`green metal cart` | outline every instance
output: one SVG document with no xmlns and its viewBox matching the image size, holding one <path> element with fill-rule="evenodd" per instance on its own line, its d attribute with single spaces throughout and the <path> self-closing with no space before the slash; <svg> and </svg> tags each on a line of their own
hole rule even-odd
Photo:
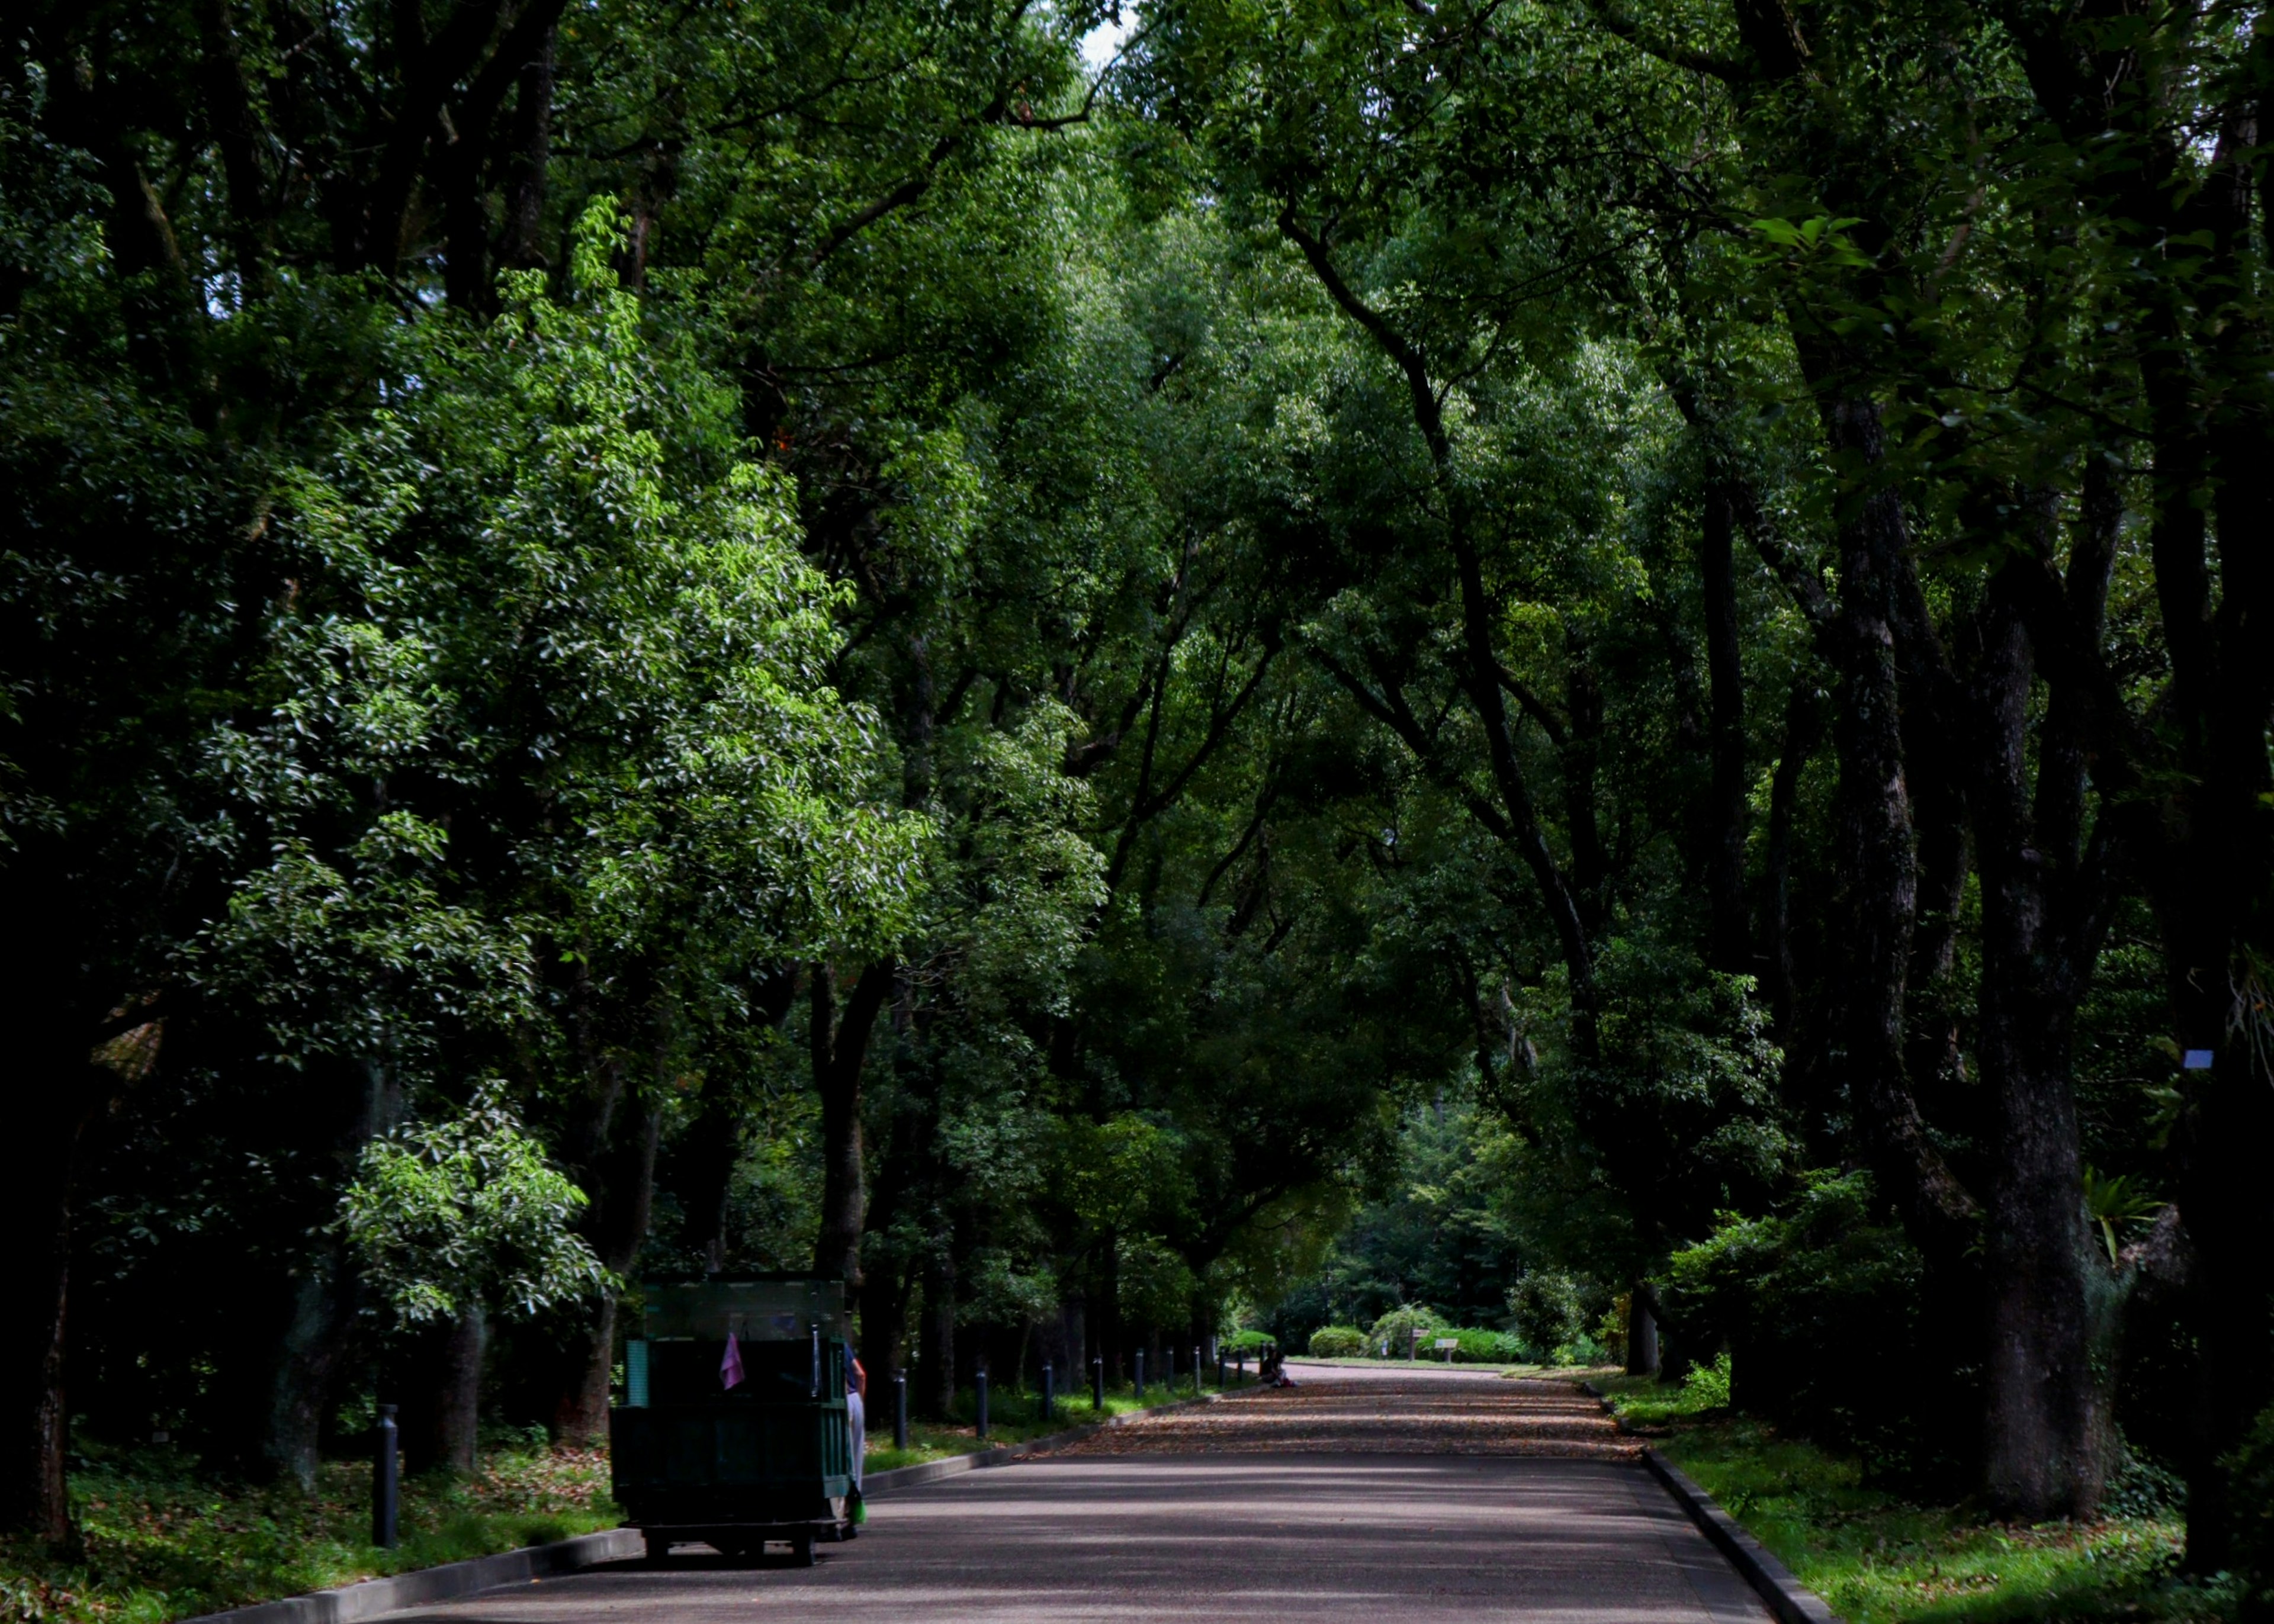
<svg viewBox="0 0 2274 1624">
<path fill-rule="evenodd" d="M 853 1538 L 847 1507 L 854 1480 L 846 1397 L 849 1356 L 841 1282 L 775 1276 L 651 1283 L 644 1287 L 644 1333 L 626 1344 L 626 1402 L 610 1410 L 613 1492 L 630 1526 L 642 1530 L 651 1560 L 666 1558 L 675 1542 L 704 1542 L 734 1558 L 757 1556 L 768 1542 L 787 1542 L 797 1562 L 810 1565 L 815 1544 Z M 742 1377 L 728 1387 L 722 1373 L 732 1334 Z"/>
</svg>

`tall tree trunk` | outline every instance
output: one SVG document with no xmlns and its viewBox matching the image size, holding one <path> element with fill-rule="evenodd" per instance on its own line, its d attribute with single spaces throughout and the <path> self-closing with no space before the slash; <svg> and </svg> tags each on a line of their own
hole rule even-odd
<svg viewBox="0 0 2274 1624">
<path fill-rule="evenodd" d="M 270 1406 L 261 1442 L 266 1468 L 312 1495 L 317 1487 L 318 1447 L 336 1372 L 353 1342 L 352 1309 L 349 1298 L 347 1260 L 343 1247 L 335 1240 L 316 1250 L 303 1268 L 290 1319 L 282 1339 L 270 1389 Z"/>
<path fill-rule="evenodd" d="M 840 1015 L 834 1012 L 832 974 L 826 965 L 815 965 L 811 975 L 811 1025 L 812 1071 L 821 1099 L 824 1185 L 814 1273 L 847 1282 L 848 1306 L 857 1306 L 861 1274 L 860 1247 L 866 1217 L 862 1111 L 862 1075 L 871 1036 L 896 979 L 896 964 L 885 959 L 865 967 Z"/>
<path fill-rule="evenodd" d="M 74 1151 L 85 1123 L 67 1124 L 63 1137 L 42 1136 L 39 1154 L 0 1185 L 0 1221 L 14 1243 L 21 1291 L 1 1335 L 10 1432 L 4 1472 L 0 1472 L 0 1530 L 26 1533 L 56 1549 L 72 1544 L 73 1528 L 67 1499 L 64 1468 L 68 1411 L 64 1383 L 67 1336 Z"/>
<path fill-rule="evenodd" d="M 437 1470 L 470 1474 L 476 1467 L 480 1384 L 487 1339 L 486 1314 L 478 1301 L 468 1304 L 462 1314 L 418 1340 L 410 1357 L 403 1443 L 406 1467 L 415 1472 Z"/>
<path fill-rule="evenodd" d="M 573 1153 L 564 1159 L 590 1199 L 583 1226 L 585 1237 L 605 1267 L 619 1276 L 632 1275 L 650 1229 L 662 1112 L 633 1098 L 621 1063 L 612 1056 L 595 1058 L 581 1117 L 572 1125 Z M 604 1290 L 594 1304 L 576 1315 L 565 1348 L 551 1423 L 552 1438 L 560 1445 L 580 1446 L 606 1437 L 616 1315 L 616 1294 Z M 667 1051 L 659 1038 L 659 1059 Z"/>
<path fill-rule="evenodd" d="M 922 1350 L 919 1399 L 923 1413 L 933 1419 L 945 1419 L 952 1413 L 956 1392 L 956 1271 L 953 1253 L 943 1244 L 933 1255 L 926 1269 L 923 1282 L 924 1336 Z"/>
<path fill-rule="evenodd" d="M 1882 1192 L 1897 1205 L 1911 1234 L 1932 1259 L 1960 1256 L 1970 1240 L 1971 1200 L 1957 1187 L 1926 1135 L 1906 1074 L 1906 990 L 1917 900 L 1917 880 L 1902 736 L 1901 686 L 1895 625 L 1899 574 L 1909 568 L 1907 530 L 1897 496 L 1884 488 L 1864 496 L 1840 531 L 1840 622 L 1834 642 L 1842 675 L 1834 737 L 1841 771 L 1834 823 L 1834 859 L 1842 888 L 1836 906 L 1843 937 L 1826 1027 L 1829 1062 L 1846 1075 Z M 1825 408 L 1831 447 L 1872 469 L 1884 461 L 1879 408 L 1867 401 L 1833 400 Z"/>
<path fill-rule="evenodd" d="M 1740 638 L 1734 569 L 1735 501 L 1727 485 L 1716 481 L 1706 491 L 1700 546 L 1700 569 L 1708 669 L 1710 777 L 1706 875 L 1711 916 L 1708 960 L 1714 968 L 1732 974 L 1755 973 L 1744 886 L 1744 855 L 1748 782 Z"/>
<path fill-rule="evenodd" d="M 1988 1318 L 1984 1359 L 1985 1417 L 1983 1479 L 1986 1501 L 1998 1515 L 2030 1520 L 2093 1515 L 2105 1485 L 2113 1443 L 2104 1373 L 2096 1369 L 2097 1269 L 2082 1204 L 2078 1119 L 2068 1070 L 2070 1034 L 2085 982 L 2060 970 L 2070 955 L 2047 883 L 2069 873 L 2057 854 L 2037 851 L 2029 791 L 2032 663 L 2014 582 L 2038 562 L 2025 557 L 2002 569 L 1983 613 L 1980 656 L 1971 688 L 1976 720 L 1969 742 L 1976 767 L 1973 799 L 1981 872 L 1981 974 L 1976 1049 L 1993 1124 L 1983 1268 Z M 2086 964 L 2097 948 L 2097 934 L 2081 948 Z"/>
<path fill-rule="evenodd" d="M 1790 903 L 1795 831 L 1802 773 L 1821 739 L 1823 710 L 1811 675 L 1797 677 L 1788 703 L 1782 748 L 1772 780 L 1763 876 L 1763 947 L 1766 959 L 1767 993 L 1777 1041 L 1787 1053 L 1788 1064 L 1799 1045 L 1796 1021 L 1800 1002 L 1799 976 Z"/>
<path fill-rule="evenodd" d="M 1625 1372 L 1631 1375 L 1656 1375 L 1660 1363 L 1658 1325 L 1655 1311 L 1655 1298 L 1646 1282 L 1636 1281 L 1630 1289 L 1626 1331 Z"/>
<path fill-rule="evenodd" d="M 137 1019 L 130 1009 L 111 1011 L 112 1036 L 89 1050 L 87 1035 L 102 1032 L 102 1021 L 73 1022 L 72 989 L 56 982 L 75 978 L 80 966 L 65 924 L 72 917 L 57 886 L 46 883 L 34 857 L 32 880 L 10 888 L 20 906 L 7 916 L 22 940 L 41 943 L 47 965 L 18 963 L 8 978 L 21 1083 L 12 1098 L 30 1154 L 0 1185 L 0 1233 L 11 1238 L 19 1286 L 13 1312 L 0 1317 L 0 1405 L 5 1405 L 4 1453 L 0 1453 L 0 1532 L 24 1533 L 56 1550 L 75 1553 L 79 1542 L 67 1497 L 65 1470 L 69 1416 L 65 1380 L 77 1173 L 89 1133 L 155 1064 L 162 1027 L 158 1020 L 139 1021 L 119 1031 L 119 1022 Z"/>
</svg>

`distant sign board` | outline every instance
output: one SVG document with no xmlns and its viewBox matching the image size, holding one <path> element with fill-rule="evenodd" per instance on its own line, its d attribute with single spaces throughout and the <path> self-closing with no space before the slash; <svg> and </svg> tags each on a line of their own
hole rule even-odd
<svg viewBox="0 0 2274 1624">
<path fill-rule="evenodd" d="M 1434 1346 L 1439 1350 L 1449 1350 L 1457 1349 L 1459 1342 L 1457 1338 L 1444 1337 L 1434 1340 Z"/>
</svg>

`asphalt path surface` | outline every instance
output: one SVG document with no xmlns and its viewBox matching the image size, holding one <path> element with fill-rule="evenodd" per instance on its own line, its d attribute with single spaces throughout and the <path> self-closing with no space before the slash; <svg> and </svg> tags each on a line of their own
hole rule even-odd
<svg viewBox="0 0 2274 1624">
<path fill-rule="evenodd" d="M 777 1618 L 870 1623 L 931 1621 L 1318 1620 L 1412 1621 L 1555 1620 L 1557 1624 L 1767 1624 L 1767 1612 L 1583 1396 L 1566 1385 L 1427 1370 L 1385 1371 L 1295 1365 L 1295 1388 L 1251 1393 L 1123 1425 L 1058 1453 L 871 1498 L 870 1522 L 854 1544 L 821 1547 L 813 1568 L 737 1563 L 689 1546 L 661 1568 L 629 1562 L 392 1616 L 396 1624 L 639 1624 Z"/>
</svg>

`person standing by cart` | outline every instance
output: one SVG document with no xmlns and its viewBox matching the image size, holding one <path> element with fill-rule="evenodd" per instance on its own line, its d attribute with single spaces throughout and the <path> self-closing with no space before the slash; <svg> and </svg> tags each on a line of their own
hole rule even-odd
<svg viewBox="0 0 2274 1624">
<path fill-rule="evenodd" d="M 855 1524 L 866 1522 L 862 1486 L 865 1449 L 865 1416 L 866 1372 L 859 1359 L 848 1353 L 850 1378 L 847 1385 L 846 1402 L 850 1445 L 850 1470 L 853 1482 L 851 1519 Z"/>
</svg>

